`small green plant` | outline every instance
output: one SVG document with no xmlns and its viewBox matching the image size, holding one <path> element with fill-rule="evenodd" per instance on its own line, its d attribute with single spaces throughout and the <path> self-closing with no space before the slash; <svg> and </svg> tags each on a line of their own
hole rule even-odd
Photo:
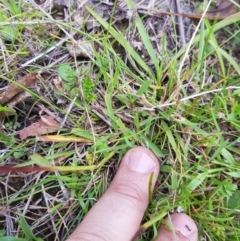
<svg viewBox="0 0 240 241">
<path fill-rule="evenodd" d="M 77 72 L 68 64 L 63 64 L 59 66 L 58 71 L 59 75 L 63 80 L 64 81 L 63 86 L 65 90 L 69 93 L 70 93 L 70 96 L 75 96 L 79 91 L 78 86 L 76 86 L 77 78 Z M 96 98 L 96 94 L 94 93 L 96 88 L 96 84 L 91 80 L 88 73 L 90 71 L 84 71 L 82 80 L 82 84 L 83 96 L 86 102 L 88 103 L 94 101 Z"/>
<path fill-rule="evenodd" d="M 1 38 L 2 38 L 9 41 L 13 41 L 17 38 L 18 32 L 13 26 L 9 25 L 2 25 L 4 26 L 0 26 L 0 34 Z M 1 10 L 0 13 L 0 23 L 6 23 L 8 22 L 8 18 L 7 13 L 3 10 Z"/>
<path fill-rule="evenodd" d="M 63 85 L 64 89 L 68 92 L 71 91 L 75 84 L 77 78 L 77 74 L 75 70 L 68 64 L 63 64 L 59 66 L 58 71 L 59 75 L 63 80 L 64 81 Z"/>
<path fill-rule="evenodd" d="M 91 102 L 95 100 L 96 98 L 96 94 L 94 94 L 94 93 L 96 86 L 94 82 L 88 77 L 84 78 L 86 79 L 83 79 L 82 85 L 84 96 L 87 102 Z"/>
<path fill-rule="evenodd" d="M 8 1 L 4 0 L 2 0 L 3 3 L 6 8 L 4 10 L 0 10 L 0 23 L 4 24 L 2 25 L 0 25 L 0 37 L 1 37 L 6 40 L 13 42 L 17 39 L 19 33 L 18 28 L 19 27 L 15 26 L 9 24 L 10 18 L 16 18 L 16 19 L 21 15 L 21 11 L 22 1 L 16 1 L 19 3 L 15 3 L 17 2 L 13 0 Z"/>
<path fill-rule="evenodd" d="M 2 113 L 7 114 L 8 112 L 13 113 L 15 112 L 14 109 L 13 109 L 9 107 L 0 105 L 0 113 Z"/>
</svg>

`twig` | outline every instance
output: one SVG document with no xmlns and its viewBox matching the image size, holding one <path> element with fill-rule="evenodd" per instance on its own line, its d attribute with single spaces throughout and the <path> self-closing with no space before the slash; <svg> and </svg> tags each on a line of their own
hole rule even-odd
<svg viewBox="0 0 240 241">
<path fill-rule="evenodd" d="M 194 14 L 184 13 L 180 13 L 170 12 L 158 9 L 153 8 L 149 8 L 145 6 L 141 6 L 141 5 L 134 10 L 139 11 L 143 10 L 147 12 L 146 13 L 150 14 L 159 15 L 163 15 L 176 16 L 185 17 L 189 18 L 193 20 L 199 20 L 203 18 L 205 19 L 212 20 L 222 20 L 226 18 L 226 16 L 219 15 L 213 15 L 209 13 L 206 12 L 208 11 L 204 11 L 204 13 L 200 14 Z M 207 8 L 208 10 L 208 7 Z"/>
<path fill-rule="evenodd" d="M 37 56 L 36 56 L 20 66 L 23 68 L 34 62 L 42 57 L 52 51 L 59 46 L 61 46 L 65 41 L 69 40 L 69 37 L 67 37 L 63 39 L 58 42 L 53 46 L 48 49 L 42 53 L 41 53 Z"/>
<path fill-rule="evenodd" d="M 185 32 L 183 21 L 183 17 L 181 16 L 176 16 L 178 27 L 179 32 L 182 43 L 182 45 L 186 45 Z M 181 10 L 180 1 L 178 0 L 174 0 L 177 13 L 180 13 L 181 15 Z"/>
</svg>

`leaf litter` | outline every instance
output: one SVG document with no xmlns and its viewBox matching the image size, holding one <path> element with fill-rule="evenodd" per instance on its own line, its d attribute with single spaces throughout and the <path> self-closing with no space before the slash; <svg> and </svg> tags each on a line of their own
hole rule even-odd
<svg viewBox="0 0 240 241">
<path fill-rule="evenodd" d="M 20 140 L 24 140 L 28 138 L 33 136 L 35 137 L 41 135 L 53 133 L 58 131 L 61 126 L 57 121 L 55 121 L 53 117 L 45 115 L 43 115 L 39 121 L 34 123 L 29 126 L 22 129 L 23 130 L 18 131 L 19 137 L 20 135 Z"/>
<path fill-rule="evenodd" d="M 7 88 L 7 90 L 0 94 L 0 104 L 3 105 L 3 106 L 8 104 L 8 103 L 13 101 L 13 97 L 14 98 L 21 93 L 24 92 L 24 89 L 32 88 L 35 86 L 37 79 L 37 74 L 27 74 L 15 82 L 11 83 Z"/>
</svg>

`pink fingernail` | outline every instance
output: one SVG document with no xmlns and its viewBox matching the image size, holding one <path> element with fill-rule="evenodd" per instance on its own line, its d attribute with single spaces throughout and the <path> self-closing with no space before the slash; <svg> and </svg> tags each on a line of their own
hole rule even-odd
<svg viewBox="0 0 240 241">
<path fill-rule="evenodd" d="M 154 159 L 150 156 L 147 154 L 143 152 L 139 151 L 136 150 L 136 151 L 129 152 L 128 163 L 130 169 L 136 172 L 143 173 L 149 173 L 156 167 L 156 163 Z"/>
</svg>

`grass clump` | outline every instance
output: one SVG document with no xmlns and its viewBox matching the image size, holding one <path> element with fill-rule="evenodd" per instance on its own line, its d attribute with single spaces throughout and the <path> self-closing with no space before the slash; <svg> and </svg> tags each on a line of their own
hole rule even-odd
<svg viewBox="0 0 240 241">
<path fill-rule="evenodd" d="M 21 21 L 21 29 L 14 35 L 19 36 L 12 44 L 13 39 L 3 39 L 0 45 L 3 53 L 0 63 L 2 71 L 0 78 L 0 86 L 3 91 L 9 83 L 29 72 L 38 72 L 40 77 L 35 88 L 28 90 L 30 97 L 10 108 L 15 108 L 15 116 L 9 116 L 1 119 L 0 161 L 2 165 L 12 164 L 29 165 L 31 155 L 37 152 L 53 165 L 63 166 L 96 166 L 92 171 L 56 171 L 49 174 L 43 172 L 2 176 L 0 178 L 1 193 L 0 204 L 3 211 L 0 217 L 0 240 L 64 240 L 73 230 L 108 187 L 125 152 L 133 146 L 140 145 L 148 147 L 159 159 L 161 166 L 161 173 L 143 222 L 150 223 L 149 227 L 142 235 L 142 240 L 152 240 L 165 214 L 183 210 L 196 220 L 199 230 L 199 238 L 210 240 L 238 240 L 240 236 L 239 203 L 239 135 L 240 131 L 239 112 L 240 108 L 239 61 L 237 49 L 239 42 L 239 13 L 218 22 L 211 22 L 204 20 L 198 25 L 192 22 L 188 29 L 190 34 L 186 46 L 181 46 L 179 37 L 176 33 L 176 26 L 173 18 L 164 15 L 160 18 L 143 13 L 126 20 L 126 16 L 116 19 L 120 11 L 115 4 L 110 16 L 104 18 L 97 7 L 85 7 L 81 28 L 70 16 L 79 17 L 75 12 L 69 12 L 62 21 L 54 19 L 51 14 L 51 6 L 31 4 L 18 1 L 16 6 L 21 6 L 17 21 Z M 53 116 L 62 124 L 58 132 L 63 138 L 71 136 L 90 139 L 94 143 L 54 142 L 36 142 L 34 137 L 20 141 L 17 135 L 18 125 L 37 120 L 41 111 Z M 75 45 L 81 40 L 83 44 L 91 42 L 94 50 L 83 54 L 72 56 L 65 42 Z M 48 32 L 48 38 L 37 38 L 42 27 L 55 29 L 56 35 Z M 24 19 L 23 5 L 34 9 L 34 18 Z M 157 21 L 157 26 L 162 19 L 168 24 L 159 29 L 153 24 Z M 1 111 L 9 111 L 10 107 L 0 106 Z M 35 41 L 36 37 L 41 44 L 36 48 Z M 17 128 L 9 128 L 9 123 Z M 16 29 L 17 23 L 10 26 Z"/>
</svg>

